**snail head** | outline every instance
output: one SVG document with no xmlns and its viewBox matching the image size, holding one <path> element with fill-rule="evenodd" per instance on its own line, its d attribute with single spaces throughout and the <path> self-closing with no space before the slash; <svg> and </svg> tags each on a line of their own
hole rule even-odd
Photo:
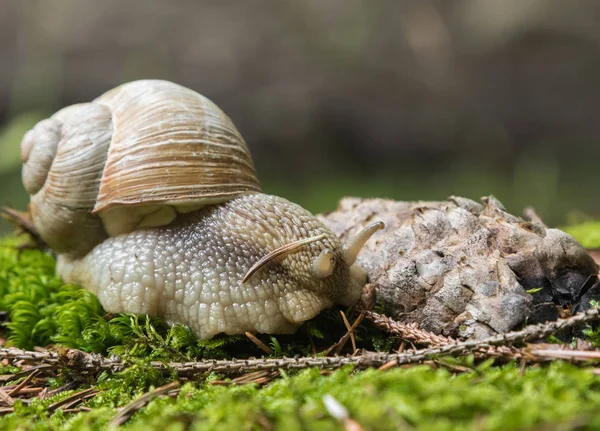
<svg viewBox="0 0 600 431">
<path fill-rule="evenodd" d="M 244 284 L 256 274 L 275 262 L 285 266 L 296 282 L 301 285 L 312 285 L 313 289 L 331 292 L 334 297 L 334 302 L 345 306 L 354 304 L 359 299 L 362 288 L 366 282 L 366 272 L 356 262 L 359 252 L 373 234 L 384 227 L 383 222 L 375 222 L 365 228 L 342 244 L 337 237 L 325 233 L 293 241 L 276 248 L 262 257 L 247 271 L 242 280 Z M 291 261 L 287 266 L 284 261 L 287 257 Z"/>
</svg>

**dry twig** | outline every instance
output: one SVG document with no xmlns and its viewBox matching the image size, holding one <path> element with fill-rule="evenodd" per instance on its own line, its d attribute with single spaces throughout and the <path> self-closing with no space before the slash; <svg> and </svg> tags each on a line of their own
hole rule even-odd
<svg viewBox="0 0 600 431">
<path fill-rule="evenodd" d="M 4 389 L 2 388 L 0 388 L 0 400 L 9 406 L 12 406 L 14 403 L 14 399 L 8 395 Z"/>
<path fill-rule="evenodd" d="M 88 399 L 96 395 L 98 391 L 92 388 L 89 388 L 76 393 L 69 396 L 48 406 L 48 411 L 52 413 L 56 410 L 62 407 L 66 409 L 71 408 L 75 405 Z"/>
<path fill-rule="evenodd" d="M 356 354 L 357 350 L 356 339 L 355 341 L 354 331 L 354 327 L 351 326 L 345 314 L 341 309 L 340 312 L 344 323 L 347 329 L 347 333 L 348 333 L 351 340 L 352 345 L 353 349 L 353 354 Z"/>
<path fill-rule="evenodd" d="M 387 370 L 395 367 L 398 366 L 398 360 L 392 360 L 387 362 L 378 368 L 379 371 L 385 371 Z"/>
<path fill-rule="evenodd" d="M 404 351 L 403 345 L 406 340 L 414 343 L 433 347 L 436 346 L 445 346 L 458 343 L 454 339 L 420 329 L 415 325 L 400 323 L 384 315 L 371 311 L 364 311 L 366 317 L 377 327 L 389 333 L 397 335 L 403 339 L 403 343 L 399 349 L 399 353 Z M 496 346 L 483 347 L 477 351 L 473 351 L 476 357 L 481 358 L 493 357 L 497 358 L 514 359 L 520 358 L 525 355 L 522 351 L 511 346 L 498 345 Z"/>
<path fill-rule="evenodd" d="M 405 324 L 394 320 L 385 315 L 370 311 L 363 311 L 366 318 L 373 323 L 376 327 L 385 331 L 399 336 L 404 340 L 419 344 L 422 344 L 432 346 L 447 345 L 455 342 L 455 340 L 420 329 L 415 325 Z"/>
<path fill-rule="evenodd" d="M 277 358 L 218 360 L 209 360 L 181 363 L 175 362 L 167 364 L 154 361 L 151 366 L 166 373 L 174 371 L 183 379 L 212 372 L 230 375 L 262 370 L 267 371 L 274 371 L 278 369 L 298 369 L 312 367 L 329 368 L 333 369 L 352 364 L 358 368 L 380 367 L 391 361 L 397 361 L 398 365 L 416 363 L 442 356 L 458 356 L 476 353 L 480 357 L 500 357 L 540 362 L 547 359 L 533 354 L 525 349 L 519 350 L 510 346 L 542 339 L 558 331 L 594 321 L 600 320 L 599 310 L 593 309 L 569 318 L 538 325 L 531 325 L 522 330 L 499 335 L 483 340 L 456 342 L 440 346 L 400 353 L 375 353 L 369 352 L 356 356 Z M 119 372 L 127 368 L 128 364 L 119 358 L 106 358 L 97 354 L 90 354 L 73 349 L 60 352 L 49 351 L 33 352 L 10 348 L 0 348 L 0 359 L 20 360 L 53 365 L 58 368 L 64 367 L 74 369 L 82 373 L 96 374 L 102 371 Z"/>
<path fill-rule="evenodd" d="M 553 359 L 578 360 L 577 361 L 600 361 L 600 351 L 589 351 L 573 350 L 551 349 L 532 349 L 531 352 L 534 355 L 546 358 Z"/>
<path fill-rule="evenodd" d="M 180 388 L 180 381 L 174 381 L 145 394 L 139 398 L 133 401 L 120 409 L 115 417 L 111 421 L 109 427 L 117 427 L 128 421 L 136 412 L 147 404 L 153 399 L 158 396 L 172 393 L 172 391 Z"/>
<path fill-rule="evenodd" d="M 279 377 L 279 371 L 257 371 L 245 374 L 244 374 L 231 380 L 214 380 L 210 381 L 210 384 L 215 385 L 226 386 L 235 385 L 254 384 L 263 385 L 270 382 L 273 379 Z"/>
<path fill-rule="evenodd" d="M 269 355 L 273 353 L 273 350 L 259 339 L 253 334 L 250 332 L 244 332 L 248 339 L 249 339 L 263 351 L 267 354 L 269 354 Z"/>
<path fill-rule="evenodd" d="M 0 384 L 9 382 L 13 380 L 16 380 L 22 377 L 27 376 L 32 373 L 38 371 L 41 375 L 41 373 L 50 371 L 54 369 L 53 365 L 47 364 L 40 364 L 42 365 L 31 366 L 26 369 L 14 374 L 6 374 L 0 375 Z"/>
<path fill-rule="evenodd" d="M 339 341 L 327 349 L 324 353 L 325 355 L 329 355 L 332 351 L 337 354 L 341 351 L 350 337 L 354 335 L 354 331 L 362 321 L 364 317 L 364 313 L 362 311 L 350 328 L 348 328 L 346 333 L 341 337 Z"/>
<path fill-rule="evenodd" d="M 13 397 L 19 394 L 25 386 L 29 384 L 33 378 L 39 374 L 39 370 L 36 370 L 30 374 L 18 385 L 7 394 L 11 397 Z"/>
</svg>

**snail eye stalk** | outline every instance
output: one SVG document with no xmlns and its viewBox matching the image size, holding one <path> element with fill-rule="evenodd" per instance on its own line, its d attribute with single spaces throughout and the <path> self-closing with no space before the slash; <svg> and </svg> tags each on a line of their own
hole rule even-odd
<svg viewBox="0 0 600 431">
<path fill-rule="evenodd" d="M 329 276 L 333 273 L 335 266 L 333 259 L 334 252 L 329 249 L 324 249 L 315 259 L 313 262 L 312 269 L 314 275 L 318 278 L 324 278 Z"/>
<path fill-rule="evenodd" d="M 299 240 L 282 246 L 270 252 L 253 265 L 246 273 L 241 282 L 244 283 L 254 274 L 269 263 L 279 257 L 284 257 L 311 243 L 324 239 L 326 237 L 325 233 L 320 235 Z"/>
<path fill-rule="evenodd" d="M 384 223 L 380 221 L 369 225 L 356 235 L 348 240 L 344 247 L 343 252 L 344 260 L 348 266 L 352 266 L 355 262 L 358 255 L 361 249 L 373 234 L 379 230 L 384 229 Z"/>
</svg>

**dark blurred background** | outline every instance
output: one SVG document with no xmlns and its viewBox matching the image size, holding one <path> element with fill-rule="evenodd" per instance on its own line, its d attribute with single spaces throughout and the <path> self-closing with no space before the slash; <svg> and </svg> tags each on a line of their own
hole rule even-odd
<svg viewBox="0 0 600 431">
<path fill-rule="evenodd" d="M 598 161 L 600 147 L 600 1 L 529 0 L 330 0 L 176 1 L 142 0 L 0 0 L 0 203 L 24 209 L 28 200 L 20 184 L 19 139 L 39 119 L 68 104 L 87 101 L 126 81 L 144 78 L 164 78 L 187 86 L 211 98 L 232 118 L 251 148 L 265 191 L 289 198 L 316 212 L 335 208 L 338 199 L 344 195 L 377 196 L 406 200 L 441 199 L 453 194 L 475 198 L 494 193 L 514 213 L 531 204 L 549 225 L 600 216 Z"/>
</svg>

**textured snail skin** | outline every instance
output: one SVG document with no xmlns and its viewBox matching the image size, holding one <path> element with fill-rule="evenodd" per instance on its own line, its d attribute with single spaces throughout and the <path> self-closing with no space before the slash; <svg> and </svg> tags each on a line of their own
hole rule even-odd
<svg viewBox="0 0 600 431">
<path fill-rule="evenodd" d="M 210 338 L 219 333 L 235 334 L 250 331 L 266 333 L 293 333 L 299 325 L 335 303 L 350 305 L 357 302 L 365 280 L 357 266 L 349 267 L 342 259 L 342 244 L 335 234 L 306 210 L 282 198 L 263 194 L 251 194 L 180 216 L 173 224 L 163 227 L 147 228 L 107 239 L 81 259 L 73 259 L 65 255 L 59 255 L 57 271 L 67 282 L 78 283 L 95 293 L 108 312 L 125 312 L 163 317 L 169 322 L 186 324 L 201 338 Z M 271 262 L 244 283 L 240 282 L 248 270 L 259 258 L 276 248 L 299 239 L 325 234 L 325 238 L 310 244 L 278 261 Z M 335 267 L 330 277 L 318 278 L 311 271 L 313 261 L 325 247 L 332 250 Z"/>
</svg>

